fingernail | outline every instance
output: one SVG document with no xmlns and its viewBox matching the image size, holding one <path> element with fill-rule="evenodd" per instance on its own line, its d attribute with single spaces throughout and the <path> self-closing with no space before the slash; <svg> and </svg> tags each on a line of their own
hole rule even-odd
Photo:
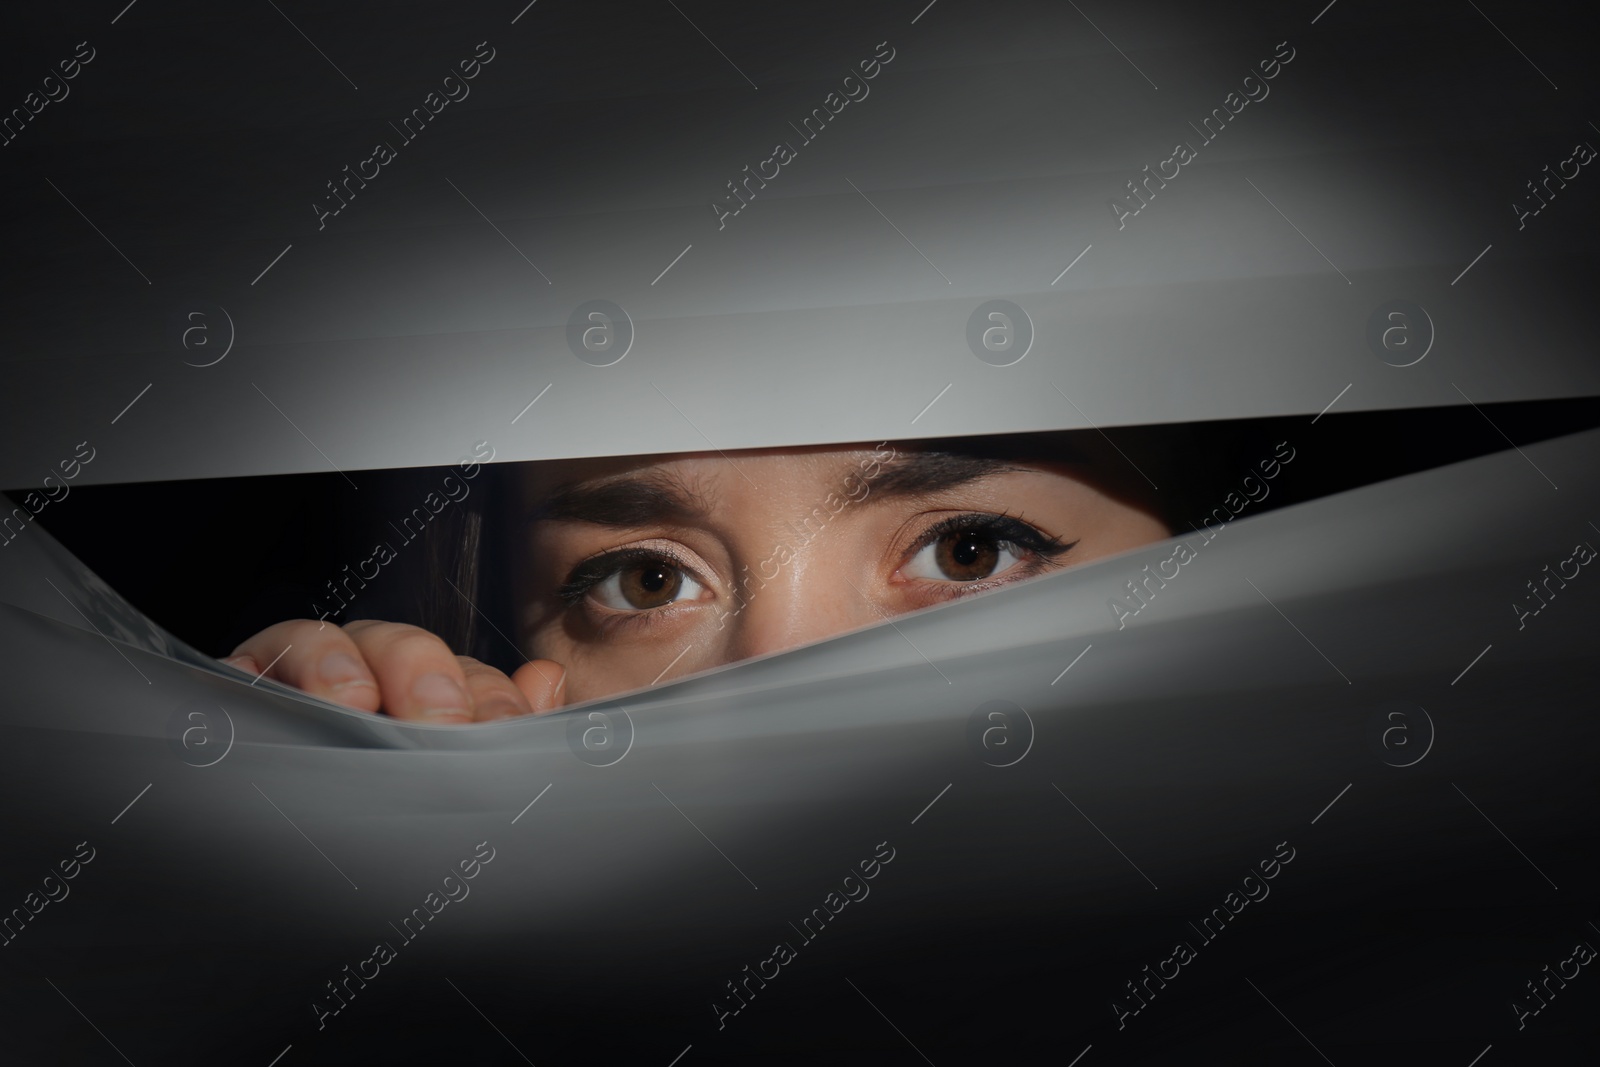
<svg viewBox="0 0 1600 1067">
<path fill-rule="evenodd" d="M 238 655 L 222 659 L 223 663 L 241 670 L 246 670 L 248 665 L 251 661 L 249 655 Z"/>
<path fill-rule="evenodd" d="M 373 684 L 365 675 L 364 668 L 356 658 L 345 652 L 337 651 L 328 654 L 321 659 L 318 665 L 318 673 L 322 680 L 331 687 L 338 689 L 353 685 L 372 686 Z"/>
<path fill-rule="evenodd" d="M 470 718 L 467 714 L 469 702 L 466 692 L 454 679 L 444 673 L 435 672 L 421 675 L 413 682 L 412 695 L 422 717 L 436 720 Z"/>
</svg>

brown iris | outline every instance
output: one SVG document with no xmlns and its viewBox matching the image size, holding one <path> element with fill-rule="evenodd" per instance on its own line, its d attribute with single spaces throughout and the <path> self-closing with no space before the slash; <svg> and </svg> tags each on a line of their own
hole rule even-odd
<svg viewBox="0 0 1600 1067">
<path fill-rule="evenodd" d="M 945 535 L 938 540 L 935 549 L 935 559 L 940 572 L 953 581 L 975 581 L 991 576 L 999 560 L 999 545 L 991 534 L 977 530 L 960 530 Z"/>
<path fill-rule="evenodd" d="M 683 579 L 682 570 L 660 561 L 646 561 L 623 567 L 618 574 L 620 590 L 625 600 L 638 610 L 663 606 L 673 601 L 682 587 Z"/>
</svg>

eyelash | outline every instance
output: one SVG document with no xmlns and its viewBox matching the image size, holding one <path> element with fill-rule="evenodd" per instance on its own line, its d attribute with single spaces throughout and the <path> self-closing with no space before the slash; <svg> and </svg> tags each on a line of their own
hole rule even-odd
<svg viewBox="0 0 1600 1067">
<path fill-rule="evenodd" d="M 566 581 L 555 590 L 555 595 L 569 606 L 576 606 L 593 588 L 629 563 L 666 562 L 688 573 L 702 584 L 707 584 L 692 566 L 666 550 L 651 548 L 624 548 L 600 554 L 579 563 L 570 573 Z"/>
</svg>

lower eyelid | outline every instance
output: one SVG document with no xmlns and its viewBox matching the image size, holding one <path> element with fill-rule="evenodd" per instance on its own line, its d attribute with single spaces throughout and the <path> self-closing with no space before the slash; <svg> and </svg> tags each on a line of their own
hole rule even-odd
<svg viewBox="0 0 1600 1067">
<path fill-rule="evenodd" d="M 1038 576 L 1052 570 L 1074 565 L 1064 560 L 1080 542 L 1075 540 L 1062 544 L 1059 550 L 1052 552 L 1034 550 L 1012 543 L 1013 549 L 1023 557 L 1005 572 L 969 583 L 949 582 L 939 584 L 959 585 L 967 587 L 1015 581 Z"/>
<path fill-rule="evenodd" d="M 937 595 L 964 595 L 963 591 L 973 592 L 1010 582 L 1036 576 L 1048 566 L 1049 561 L 1023 559 L 1004 572 L 971 581 L 916 577 L 904 577 L 897 585 L 925 588 Z"/>
<path fill-rule="evenodd" d="M 610 607 L 587 597 L 582 606 L 603 625 L 609 625 L 617 621 L 633 620 L 648 616 L 661 614 L 677 604 L 664 605 L 653 609 L 620 609 Z"/>
</svg>

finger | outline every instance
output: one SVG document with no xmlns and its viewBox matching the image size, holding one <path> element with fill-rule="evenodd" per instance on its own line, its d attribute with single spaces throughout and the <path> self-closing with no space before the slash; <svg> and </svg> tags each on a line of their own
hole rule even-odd
<svg viewBox="0 0 1600 1067">
<path fill-rule="evenodd" d="M 462 668 L 473 704 L 474 721 L 483 722 L 525 715 L 532 711 L 529 701 L 505 673 L 468 656 L 457 656 L 457 662 Z"/>
<path fill-rule="evenodd" d="M 360 710 L 372 712 L 379 709 L 380 696 L 378 684 L 351 638 L 341 628 L 303 619 L 283 622 L 268 628 L 248 639 L 236 649 L 230 661 L 258 675 L 262 674 L 317 696 Z M 236 661 L 249 660 L 248 667 Z"/>
<path fill-rule="evenodd" d="M 565 703 L 564 691 L 566 679 L 566 671 L 562 665 L 552 660 L 541 659 L 528 662 L 514 672 L 510 678 L 524 696 L 536 715 L 555 710 Z"/>
<path fill-rule="evenodd" d="M 455 655 L 440 638 L 420 628 L 405 624 L 363 620 L 347 624 L 345 629 L 376 678 L 381 692 L 381 710 L 398 719 L 439 724 L 472 722 L 472 701 L 463 671 Z"/>
</svg>

